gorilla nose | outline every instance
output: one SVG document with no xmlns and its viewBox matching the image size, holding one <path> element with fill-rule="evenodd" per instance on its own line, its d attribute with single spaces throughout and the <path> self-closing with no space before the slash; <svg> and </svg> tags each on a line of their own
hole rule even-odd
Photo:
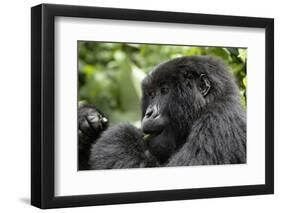
<svg viewBox="0 0 281 213">
<path fill-rule="evenodd" d="M 158 108 L 155 104 L 154 106 L 148 107 L 147 112 L 146 110 L 145 117 L 148 118 L 153 119 L 159 116 L 160 115 L 159 112 Z"/>
<path fill-rule="evenodd" d="M 157 134 L 161 132 L 164 128 L 166 123 L 164 118 L 161 115 L 157 106 L 152 106 L 147 109 L 144 117 L 142 121 L 142 131 L 146 134 Z"/>
</svg>

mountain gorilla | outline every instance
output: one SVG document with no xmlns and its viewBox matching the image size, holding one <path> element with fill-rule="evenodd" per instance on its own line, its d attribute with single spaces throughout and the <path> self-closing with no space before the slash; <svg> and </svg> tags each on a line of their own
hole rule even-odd
<svg viewBox="0 0 281 213">
<path fill-rule="evenodd" d="M 246 163 L 246 116 L 240 103 L 240 98 L 237 87 L 231 74 L 223 62 L 216 58 L 205 56 L 194 56 L 177 58 L 158 65 L 142 82 L 143 97 L 142 102 L 142 125 L 140 130 L 129 124 L 122 124 L 110 127 L 102 133 L 98 140 L 92 144 L 89 157 L 89 163 L 90 169 L 111 169 L 168 166 L 180 166 Z M 91 116 L 90 112 L 87 116 Z"/>
</svg>

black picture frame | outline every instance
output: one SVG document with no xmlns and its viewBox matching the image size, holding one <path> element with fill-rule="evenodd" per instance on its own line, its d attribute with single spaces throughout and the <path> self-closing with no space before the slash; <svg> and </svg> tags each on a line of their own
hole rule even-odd
<svg viewBox="0 0 281 213">
<path fill-rule="evenodd" d="M 32 131 L 31 136 L 31 204 L 43 209 L 50 208 L 69 207 L 127 203 L 147 202 L 205 198 L 215 198 L 220 197 L 270 194 L 274 193 L 274 83 L 274 20 L 269 18 L 263 18 L 199 14 L 157 11 L 123 9 L 119 9 L 96 7 L 74 6 L 46 4 L 42 4 L 31 8 L 31 98 L 31 127 Z M 265 184 L 257 185 L 236 186 L 192 189 L 185 189 L 121 193 L 69 196 L 64 196 L 56 197 L 54 194 L 55 185 L 54 156 L 55 107 L 54 62 L 55 57 L 54 50 L 54 23 L 55 17 L 68 17 L 93 18 L 119 20 L 126 20 L 152 22 L 160 22 L 190 24 L 260 28 L 265 29 L 266 35 L 265 62 L 266 107 L 265 150 Z"/>
</svg>

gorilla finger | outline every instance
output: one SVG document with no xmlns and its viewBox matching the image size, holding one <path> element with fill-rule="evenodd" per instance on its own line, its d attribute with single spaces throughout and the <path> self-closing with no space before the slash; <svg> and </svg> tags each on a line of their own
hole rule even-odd
<svg viewBox="0 0 281 213">
<path fill-rule="evenodd" d="M 99 114 L 91 114 L 93 115 L 88 115 L 86 118 L 88 122 L 94 130 L 103 130 L 106 126 L 108 122 L 107 118 L 106 118 Z"/>
<path fill-rule="evenodd" d="M 91 138 L 87 135 L 85 134 L 80 130 L 78 130 L 79 143 L 82 144 L 87 144 L 91 142 Z"/>
<path fill-rule="evenodd" d="M 83 119 L 79 124 L 79 129 L 82 133 L 87 135 L 89 137 L 92 135 L 94 130 L 92 128 L 87 120 L 88 119 Z"/>
</svg>

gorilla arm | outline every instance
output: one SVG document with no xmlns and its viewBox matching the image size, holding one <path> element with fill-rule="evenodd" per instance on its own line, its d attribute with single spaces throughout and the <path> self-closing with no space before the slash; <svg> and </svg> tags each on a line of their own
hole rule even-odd
<svg viewBox="0 0 281 213">
<path fill-rule="evenodd" d="M 110 169 L 131 168 L 154 167 L 158 165 L 157 160 L 146 150 L 143 139 L 143 135 L 141 131 L 133 126 L 128 124 L 120 124 L 110 128 L 102 134 L 96 143 L 92 145 L 90 156 L 89 164 L 91 169 Z"/>
</svg>

